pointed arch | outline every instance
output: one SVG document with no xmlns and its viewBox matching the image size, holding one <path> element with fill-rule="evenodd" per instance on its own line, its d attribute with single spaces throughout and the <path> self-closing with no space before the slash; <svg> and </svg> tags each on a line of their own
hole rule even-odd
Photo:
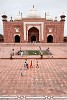
<svg viewBox="0 0 67 100">
<path fill-rule="evenodd" d="M 29 29 L 28 32 L 28 42 L 39 42 L 39 30 L 35 27 L 33 27 Z"/>
<path fill-rule="evenodd" d="M 15 35 L 14 39 L 15 41 L 13 42 L 17 43 L 20 43 L 20 36 L 19 35 Z"/>
<path fill-rule="evenodd" d="M 51 35 L 50 34 L 47 38 L 47 43 L 53 43 L 53 36 Z"/>
</svg>

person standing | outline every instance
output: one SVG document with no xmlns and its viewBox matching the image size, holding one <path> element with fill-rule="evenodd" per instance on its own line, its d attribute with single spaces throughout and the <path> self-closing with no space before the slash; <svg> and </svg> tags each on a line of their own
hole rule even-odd
<svg viewBox="0 0 67 100">
<path fill-rule="evenodd" d="M 27 58 L 24 63 L 24 68 L 28 69 L 28 67 Z"/>
<path fill-rule="evenodd" d="M 27 58 L 26 60 L 26 64 L 27 70 L 29 68 L 28 65 Z"/>
<path fill-rule="evenodd" d="M 26 70 L 26 60 L 24 63 L 24 67 Z"/>
<path fill-rule="evenodd" d="M 22 69 L 20 69 L 20 75 L 23 76 Z"/>
<path fill-rule="evenodd" d="M 36 64 L 36 68 L 39 68 L 39 65 L 37 60 Z"/>
<path fill-rule="evenodd" d="M 33 68 L 32 63 L 32 59 L 30 63 L 30 68 Z"/>
<path fill-rule="evenodd" d="M 21 52 L 21 56 L 23 57 L 23 52 Z"/>
</svg>

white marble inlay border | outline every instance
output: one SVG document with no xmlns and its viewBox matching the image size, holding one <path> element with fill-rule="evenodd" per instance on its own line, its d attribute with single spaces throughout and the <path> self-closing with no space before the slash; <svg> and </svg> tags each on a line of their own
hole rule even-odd
<svg viewBox="0 0 67 100">
<path fill-rule="evenodd" d="M 35 27 L 39 30 L 39 40 L 40 38 L 40 30 L 42 34 L 42 41 L 44 38 L 43 34 L 44 30 L 44 22 L 24 22 L 24 40 L 26 40 L 26 32 L 28 35 L 28 30 L 32 27 L 34 26 L 32 25 L 37 25 Z M 29 25 L 28 28 L 27 32 L 26 30 L 26 25 Z M 39 26 L 36 24 L 41 24 L 41 27 Z M 30 26 L 30 24 L 31 24 L 31 25 Z M 27 37 L 28 37 L 28 36 L 27 35 Z M 28 38 L 27 39 L 28 41 Z"/>
<path fill-rule="evenodd" d="M 14 34 L 15 37 L 17 35 L 20 36 L 20 34 Z"/>
<path fill-rule="evenodd" d="M 47 38 L 49 35 L 53 36 L 53 34 L 47 34 Z"/>
</svg>

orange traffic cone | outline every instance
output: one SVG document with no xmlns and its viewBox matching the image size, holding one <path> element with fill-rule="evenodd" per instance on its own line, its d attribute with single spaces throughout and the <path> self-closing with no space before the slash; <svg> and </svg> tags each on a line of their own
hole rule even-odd
<svg viewBox="0 0 67 100">
<path fill-rule="evenodd" d="M 33 68 L 32 63 L 32 59 L 30 63 L 30 68 Z"/>
</svg>

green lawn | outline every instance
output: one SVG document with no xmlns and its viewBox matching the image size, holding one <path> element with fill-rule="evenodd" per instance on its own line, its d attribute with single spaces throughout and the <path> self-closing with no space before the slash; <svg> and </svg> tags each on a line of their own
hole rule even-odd
<svg viewBox="0 0 67 100">
<path fill-rule="evenodd" d="M 40 55 L 40 51 L 38 50 L 23 50 L 19 51 L 18 52 L 19 56 L 21 52 L 23 52 L 23 55 Z M 51 55 L 52 53 L 45 50 L 41 50 L 42 54 L 45 55 Z"/>
</svg>

